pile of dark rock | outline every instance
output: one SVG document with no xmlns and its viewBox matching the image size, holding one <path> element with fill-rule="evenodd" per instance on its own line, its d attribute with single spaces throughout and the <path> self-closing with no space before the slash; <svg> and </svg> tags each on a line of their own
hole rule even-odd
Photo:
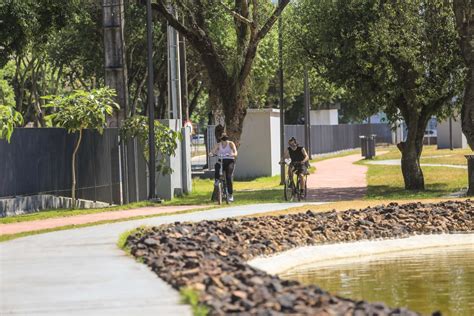
<svg viewBox="0 0 474 316">
<path fill-rule="evenodd" d="M 179 223 L 143 229 L 129 236 L 127 244 L 134 256 L 144 261 L 161 278 L 176 288 L 189 287 L 198 291 L 201 303 L 207 306 L 212 315 L 242 314 L 249 315 L 277 315 L 283 313 L 303 315 L 416 315 L 416 313 L 402 308 L 391 308 L 382 303 L 371 303 L 343 298 L 332 295 L 316 286 L 304 286 L 296 281 L 282 280 L 250 266 L 246 262 L 253 257 L 273 254 L 300 246 L 385 238 L 401 238 L 413 235 L 470 232 L 474 231 L 474 200 L 451 201 L 434 204 L 413 203 L 401 205 L 395 203 L 358 210 L 338 212 L 315 213 L 311 211 L 297 214 L 251 218 L 228 219 L 217 221 L 204 221 L 197 223 Z"/>
</svg>

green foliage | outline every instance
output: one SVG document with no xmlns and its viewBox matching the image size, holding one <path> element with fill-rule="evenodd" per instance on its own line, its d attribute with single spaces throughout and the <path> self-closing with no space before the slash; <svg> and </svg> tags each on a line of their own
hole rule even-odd
<svg viewBox="0 0 474 316">
<path fill-rule="evenodd" d="M 180 294 L 183 302 L 187 304 L 191 305 L 192 310 L 194 316 L 205 316 L 209 314 L 209 311 L 207 307 L 199 303 L 199 295 L 197 291 L 193 289 L 187 287 L 185 288 L 181 288 L 180 290 Z"/>
<path fill-rule="evenodd" d="M 8 68 L 0 69 L 0 139 L 5 139 L 9 142 L 15 126 L 23 125 L 23 118 L 21 114 L 14 109 L 14 94 L 13 89 L 5 78 L 8 73 Z"/>
<path fill-rule="evenodd" d="M 6 65 L 4 68 L 0 69 L 0 105 L 4 105 L 14 107 L 15 105 L 15 99 L 14 90 L 10 83 L 9 83 L 8 79 L 13 76 L 14 72 L 14 70 L 13 65 L 9 64 L 11 65 Z"/>
<path fill-rule="evenodd" d="M 9 142 L 11 138 L 15 126 L 20 126 L 23 122 L 23 118 L 20 113 L 16 111 L 10 106 L 0 105 L 0 139 L 5 139 Z"/>
<path fill-rule="evenodd" d="M 178 141 L 182 138 L 181 134 L 172 130 L 159 122 L 159 121 L 154 120 L 155 140 L 155 149 L 157 161 L 156 170 L 164 175 L 169 174 L 173 172 L 172 168 L 166 166 L 167 157 L 174 156 L 178 145 Z M 136 138 L 143 145 L 145 158 L 148 163 L 149 155 L 149 144 L 148 139 L 149 133 L 148 118 L 140 115 L 136 115 L 129 118 L 124 121 L 120 131 L 121 135 L 124 140 L 130 140 Z"/>
<path fill-rule="evenodd" d="M 299 33 L 295 35 L 314 68 L 327 79 L 350 92 L 352 103 L 359 110 L 368 113 L 379 111 L 387 112 L 389 120 L 394 121 L 402 116 L 407 122 L 413 114 L 428 117 L 432 115 L 445 116 L 457 107 L 451 101 L 462 95 L 462 85 L 464 78 L 464 69 L 460 55 L 451 6 L 448 2 L 441 0 L 425 1 L 421 0 L 395 1 L 389 2 L 378 0 L 324 0 L 320 1 L 302 0 L 296 4 L 296 13 L 300 18 Z"/>
<path fill-rule="evenodd" d="M 42 97 L 50 102 L 46 107 L 51 108 L 56 112 L 47 116 L 47 120 L 54 126 L 61 127 L 67 129 L 69 133 L 77 132 L 88 128 L 98 130 L 101 134 L 106 126 L 107 120 L 107 116 L 112 115 L 113 111 L 119 109 L 119 105 L 114 100 L 115 90 L 107 88 L 93 89 L 90 92 L 82 90 L 76 90 L 68 95 L 50 96 Z"/>
</svg>

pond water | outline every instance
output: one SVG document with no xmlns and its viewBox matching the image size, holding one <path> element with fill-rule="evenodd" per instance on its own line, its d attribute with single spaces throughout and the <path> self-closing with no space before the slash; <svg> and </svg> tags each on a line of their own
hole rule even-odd
<svg viewBox="0 0 474 316">
<path fill-rule="evenodd" d="M 315 284 L 323 289 L 340 296 L 359 300 L 363 299 L 370 302 L 383 302 L 392 307 L 404 306 L 423 314 L 430 314 L 435 311 L 440 311 L 445 315 L 474 315 L 474 244 L 465 246 L 442 248 L 431 248 L 415 251 L 394 253 L 365 258 L 357 258 L 353 260 L 335 261 L 329 266 L 319 263 L 294 268 L 279 276 L 285 279 L 292 279 L 297 280 L 304 284 Z"/>
</svg>

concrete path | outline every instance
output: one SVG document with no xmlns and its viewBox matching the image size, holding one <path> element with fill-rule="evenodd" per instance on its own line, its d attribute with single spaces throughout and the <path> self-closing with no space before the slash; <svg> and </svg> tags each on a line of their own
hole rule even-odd
<svg viewBox="0 0 474 316">
<path fill-rule="evenodd" d="M 362 159 L 359 153 L 343 157 L 329 159 L 311 164 L 316 168 L 316 172 L 308 176 L 307 184 L 308 190 L 307 200 L 316 201 L 338 201 L 359 199 L 364 197 L 366 193 L 367 187 L 366 173 L 368 168 L 363 165 L 355 165 L 354 163 Z"/>
<path fill-rule="evenodd" d="M 185 214 L 164 216 L 41 234 L 0 243 L 0 315 L 7 315 L 188 315 L 192 315 L 189 306 L 180 304 L 179 294 L 142 264 L 138 264 L 115 245 L 121 232 L 143 225 L 158 225 L 182 221 L 193 221 L 210 220 L 280 210 L 304 204 L 302 203 L 281 203 L 240 206 Z"/>
<path fill-rule="evenodd" d="M 180 212 L 195 209 L 209 208 L 209 205 L 201 205 L 199 206 L 168 206 L 148 207 L 119 211 L 106 211 L 99 213 L 47 219 L 23 222 L 4 224 L 0 224 L 0 235 L 14 234 L 24 232 L 41 230 L 54 228 L 73 225 L 79 225 L 99 222 L 107 220 L 115 220 L 131 218 L 140 216 L 155 215 Z"/>
<path fill-rule="evenodd" d="M 369 161 L 365 162 L 368 164 L 379 165 L 383 165 L 400 166 L 401 164 L 401 160 L 399 159 L 394 159 L 392 160 L 387 160 Z M 467 165 L 462 165 L 442 164 L 421 163 L 420 166 L 425 167 L 443 167 L 461 169 L 466 169 L 467 171 Z"/>
</svg>

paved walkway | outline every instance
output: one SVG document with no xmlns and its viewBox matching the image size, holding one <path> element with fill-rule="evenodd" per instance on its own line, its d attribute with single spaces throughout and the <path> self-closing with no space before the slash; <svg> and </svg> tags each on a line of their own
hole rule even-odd
<svg viewBox="0 0 474 316">
<path fill-rule="evenodd" d="M 148 207 L 119 211 L 109 211 L 98 213 L 65 217 L 31 221 L 5 224 L 0 224 L 0 235 L 13 234 L 24 232 L 48 229 L 73 225 L 79 225 L 104 221 L 107 220 L 115 220 L 131 218 L 140 216 L 155 215 L 180 212 L 195 209 L 209 208 L 209 205 L 203 205 L 199 206 L 168 206 Z"/>
<path fill-rule="evenodd" d="M 172 223 L 178 221 L 190 221 L 213 220 L 227 217 L 240 216 L 285 209 L 291 207 L 304 205 L 301 203 L 282 203 L 241 206 L 185 214 L 164 216 L 41 234 L 0 243 L 0 315 L 158 315 L 162 316 L 173 315 L 192 315 L 189 306 L 180 304 L 180 295 L 144 265 L 136 262 L 116 246 L 119 235 L 123 232 L 144 225 L 158 225 Z"/>
<path fill-rule="evenodd" d="M 367 179 L 366 181 L 367 166 L 353 164 L 361 159 L 360 153 L 343 157 L 329 159 L 311 164 L 316 168 L 316 172 L 308 176 L 308 193 L 307 200 L 316 201 L 338 201 L 359 199 L 365 196 L 367 189 Z"/>
<path fill-rule="evenodd" d="M 159 279 L 144 265 L 137 263 L 116 246 L 119 235 L 125 231 L 143 225 L 158 225 L 172 223 L 178 221 L 194 221 L 209 220 L 281 210 L 310 203 L 278 203 L 240 206 L 183 214 L 169 215 L 35 235 L 0 243 L 0 315 L 134 315 L 192 315 L 189 306 L 180 304 L 179 294 L 163 281 Z M 320 201 L 347 200 L 363 197 L 366 189 L 366 174 L 367 166 L 352 165 L 361 158 L 359 154 L 313 163 L 318 170 L 308 178 L 309 199 Z M 0 225 L 1 234 L 71 225 L 76 225 L 112 219 L 121 219 L 137 216 L 177 212 L 196 208 L 196 206 L 178 207 L 150 207 L 133 210 L 101 213 L 48 220 Z"/>
</svg>

